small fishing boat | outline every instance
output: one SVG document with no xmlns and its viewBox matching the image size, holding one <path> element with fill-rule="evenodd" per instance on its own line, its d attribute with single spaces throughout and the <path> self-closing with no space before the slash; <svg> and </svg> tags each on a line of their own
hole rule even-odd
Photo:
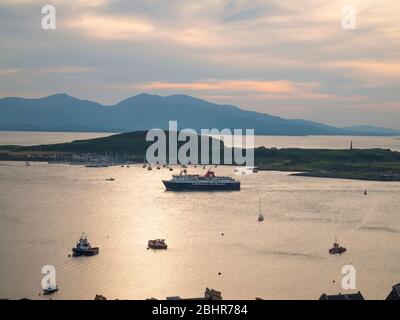
<svg viewBox="0 0 400 320">
<path fill-rule="evenodd" d="M 156 239 L 154 240 L 149 240 L 148 243 L 148 248 L 153 249 L 167 249 L 167 245 L 165 241 L 165 239 Z"/>
<path fill-rule="evenodd" d="M 43 294 L 45 295 L 49 295 L 58 291 L 59 289 L 57 285 L 53 284 L 49 284 L 46 288 L 43 289 Z"/>
<path fill-rule="evenodd" d="M 76 247 L 72 248 L 73 255 L 74 257 L 79 256 L 90 256 L 97 255 L 99 252 L 99 247 L 91 247 L 90 243 L 88 242 L 87 237 L 83 232 L 79 240 L 76 245 Z"/>
<path fill-rule="evenodd" d="M 347 251 L 347 249 L 345 247 L 341 247 L 338 242 L 336 238 L 335 241 L 333 245 L 333 248 L 329 249 L 329 253 L 332 254 L 341 254 Z"/>
<path fill-rule="evenodd" d="M 259 211 L 258 222 L 260 222 L 264 221 L 264 217 L 261 212 L 261 197 L 260 200 Z"/>
<path fill-rule="evenodd" d="M 115 179 L 111 177 L 112 178 L 107 178 L 106 181 L 115 181 Z"/>
</svg>

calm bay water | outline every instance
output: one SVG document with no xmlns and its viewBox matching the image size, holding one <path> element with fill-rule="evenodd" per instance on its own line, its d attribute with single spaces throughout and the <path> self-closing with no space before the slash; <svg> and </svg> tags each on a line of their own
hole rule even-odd
<svg viewBox="0 0 400 320">
<path fill-rule="evenodd" d="M 176 295 L 187 297 L 201 296 L 206 286 L 221 290 L 224 298 L 239 299 L 253 299 L 257 296 L 267 299 L 317 299 L 323 293 L 346 292 L 340 286 L 342 265 L 353 264 L 357 271 L 357 287 L 367 299 L 384 299 L 394 284 L 400 282 L 400 182 L 375 182 L 297 177 L 281 172 L 261 172 L 253 175 L 236 177 L 243 183 L 241 192 L 180 193 L 166 192 L 160 180 L 171 176 L 167 169 L 148 171 L 140 166 L 97 168 L 39 163 L 32 163 L 30 167 L 18 162 L 0 162 L 0 297 L 17 298 L 23 297 L 41 299 L 41 267 L 48 264 L 56 266 L 59 292 L 53 295 L 52 299 L 93 299 L 96 294 L 102 294 L 110 299 L 119 298 L 142 299 L 150 297 L 161 298 Z M 100 247 L 100 255 L 92 257 L 69 258 L 68 254 L 82 231 L 87 233 L 92 244 Z M 166 238 L 170 249 L 160 252 L 146 250 L 147 240 L 157 237 Z M 336 236 L 349 251 L 341 256 L 332 256 L 327 253 Z M 264 222 L 257 223 L 259 197 L 263 199 Z M 233 167 L 217 167 L 216 174 L 234 175 Z M 190 172 L 203 172 L 198 168 L 190 168 Z M 117 181 L 104 181 L 113 176 Z M 363 195 L 364 188 L 368 189 L 368 196 Z"/>
</svg>

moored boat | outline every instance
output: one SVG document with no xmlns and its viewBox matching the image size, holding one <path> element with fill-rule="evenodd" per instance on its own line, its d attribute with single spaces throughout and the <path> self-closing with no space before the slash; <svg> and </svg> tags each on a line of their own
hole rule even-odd
<svg viewBox="0 0 400 320">
<path fill-rule="evenodd" d="M 168 246 L 167 245 L 165 241 L 165 239 L 157 239 L 153 240 L 149 240 L 148 243 L 148 248 L 153 249 L 167 249 Z"/>
<path fill-rule="evenodd" d="M 73 256 L 90 256 L 97 255 L 99 252 L 99 247 L 91 247 L 90 243 L 88 242 L 87 237 L 83 232 L 79 240 L 74 248 L 72 248 Z"/>
<path fill-rule="evenodd" d="M 341 254 L 347 251 L 348 250 L 344 247 L 341 247 L 337 241 L 337 240 L 336 238 L 332 248 L 330 250 L 329 248 L 329 253 L 332 254 Z"/>
<path fill-rule="evenodd" d="M 43 289 L 43 294 L 45 295 L 49 295 L 58 291 L 59 289 L 57 285 L 53 284 L 49 284 L 46 288 Z"/>
</svg>

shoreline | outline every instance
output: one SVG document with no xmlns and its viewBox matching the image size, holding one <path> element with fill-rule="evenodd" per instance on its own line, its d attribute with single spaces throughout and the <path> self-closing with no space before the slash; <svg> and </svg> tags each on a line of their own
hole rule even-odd
<svg viewBox="0 0 400 320">
<path fill-rule="evenodd" d="M 358 172 L 326 171 L 313 171 L 295 170 L 287 168 L 265 168 L 261 167 L 257 167 L 258 171 L 292 172 L 289 176 L 307 177 L 331 179 L 340 179 L 362 181 L 389 182 L 400 182 L 400 173 L 390 174 L 392 175 L 382 172 Z M 0 155 L 0 162 L 35 162 L 51 164 L 56 164 L 75 165 L 86 166 L 88 163 L 76 163 L 57 161 L 53 161 L 54 158 L 47 156 L 48 157 L 27 156 L 15 158 L 11 157 L 12 156 L 6 157 Z M 123 165 L 139 165 L 143 163 L 139 161 L 129 161 L 127 162 L 120 162 L 107 165 L 106 167 L 115 167 Z M 226 165 L 224 164 L 219 164 L 222 166 L 245 167 L 246 166 L 237 166 L 233 164 Z M 203 164 L 197 164 L 197 166 L 203 166 Z M 191 164 L 188 166 L 193 166 L 196 164 Z M 177 164 L 175 165 L 179 166 L 181 165 Z"/>
<path fill-rule="evenodd" d="M 342 149 L 269 148 L 259 147 L 253 149 L 254 155 L 251 165 L 262 171 L 271 171 L 291 172 L 296 176 L 374 181 L 400 181 L 400 152 L 382 148 L 368 149 L 359 149 L 350 144 L 350 148 Z M 106 167 L 116 165 L 143 164 L 146 160 L 146 153 L 152 142 L 146 140 L 146 131 L 140 131 L 84 140 L 77 140 L 72 142 L 29 146 L 9 145 L 0 145 L 0 161 L 14 161 L 60 163 L 98 167 Z M 248 149 L 229 148 L 220 141 L 220 165 L 242 166 L 233 162 L 231 157 L 225 162 L 225 156 L 239 151 L 248 153 Z M 197 150 L 195 162 L 200 162 L 199 159 L 203 159 L 201 150 Z M 169 162 L 168 154 L 165 158 L 160 159 L 160 164 Z M 208 144 L 213 143 L 214 139 L 208 136 Z M 177 146 L 179 150 L 184 143 L 180 142 Z M 205 158 L 210 159 L 211 153 Z M 197 139 L 201 139 L 200 135 Z"/>
</svg>

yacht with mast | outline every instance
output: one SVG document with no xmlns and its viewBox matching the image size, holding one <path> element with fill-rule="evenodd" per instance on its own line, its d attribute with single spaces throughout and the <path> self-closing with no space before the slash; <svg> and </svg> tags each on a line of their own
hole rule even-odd
<svg viewBox="0 0 400 320">
<path fill-rule="evenodd" d="M 264 221 L 264 217 L 261 212 L 261 199 L 260 197 L 259 207 L 259 211 L 258 222 L 260 222 Z"/>
</svg>

